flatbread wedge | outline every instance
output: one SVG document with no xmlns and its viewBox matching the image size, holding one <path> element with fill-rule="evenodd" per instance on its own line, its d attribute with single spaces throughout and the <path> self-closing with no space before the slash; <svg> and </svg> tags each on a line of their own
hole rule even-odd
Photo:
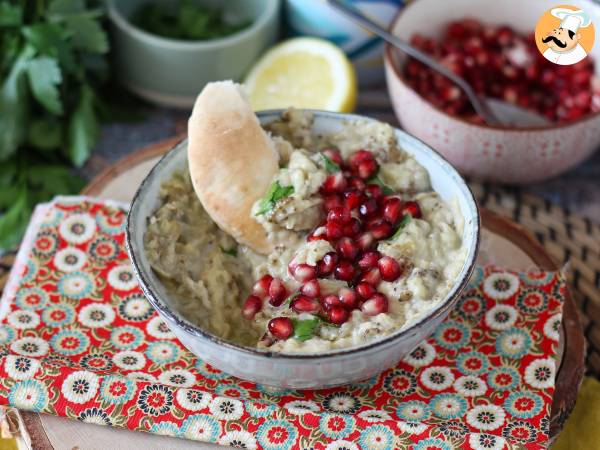
<svg viewBox="0 0 600 450">
<path fill-rule="evenodd" d="M 220 228 L 229 234 L 240 243 L 246 245 L 258 253 L 267 254 L 272 250 L 272 244 L 268 241 L 266 229 L 251 216 L 252 205 L 266 193 L 278 169 L 278 153 L 266 132 L 262 129 L 258 120 L 247 100 L 241 86 L 229 81 L 208 83 L 196 100 L 188 125 L 188 158 L 190 175 L 196 194 L 207 212 Z"/>
</svg>

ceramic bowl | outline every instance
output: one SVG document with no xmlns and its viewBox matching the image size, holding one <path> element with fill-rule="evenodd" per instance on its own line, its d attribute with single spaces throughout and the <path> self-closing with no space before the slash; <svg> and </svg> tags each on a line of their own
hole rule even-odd
<svg viewBox="0 0 600 450">
<path fill-rule="evenodd" d="M 167 38 L 149 33 L 131 24 L 129 19 L 141 5 L 151 2 L 168 3 L 172 0 L 107 0 L 107 8 L 111 26 L 112 50 L 117 78 L 128 89 L 146 100 L 165 106 L 191 108 L 197 95 L 207 82 L 224 79 L 241 80 L 246 73 L 265 49 L 275 43 L 278 33 L 280 0 L 231 0 L 224 2 L 217 0 L 198 0 L 199 3 L 213 8 L 223 8 L 226 16 L 236 21 L 251 20 L 252 24 L 236 33 L 222 38 L 200 41 L 186 41 Z"/>
<path fill-rule="evenodd" d="M 448 114 L 434 106 L 421 97 L 405 83 L 401 71 L 405 59 L 387 44 L 384 58 L 388 90 L 398 119 L 404 129 L 438 150 L 464 175 L 475 176 L 488 180 L 514 184 L 537 182 L 557 175 L 575 166 L 593 153 L 600 145 L 600 113 L 594 113 L 575 121 L 543 128 L 525 129 L 505 128 L 474 124 Z M 532 33 L 541 15 L 552 6 L 545 0 L 505 0 L 501 2 L 494 0 L 451 0 L 443 2 L 436 0 L 419 0 L 411 3 L 402 10 L 391 25 L 391 32 L 408 41 L 416 32 L 432 37 L 439 35 L 448 22 L 468 17 L 476 18 L 484 23 L 508 24 L 516 30 L 526 34 Z M 595 25 L 600 27 L 600 6 L 589 0 L 573 0 L 570 5 L 580 7 L 590 14 Z M 597 41 L 590 55 L 600 63 L 600 45 Z M 600 75 L 600 64 L 596 63 L 596 75 Z"/>
<path fill-rule="evenodd" d="M 457 201 L 465 223 L 462 237 L 467 256 L 459 274 L 445 299 L 417 323 L 407 329 L 355 348 L 343 349 L 314 354 L 284 354 L 242 346 L 223 340 L 194 325 L 178 314 L 171 306 L 171 300 L 163 285 L 151 268 L 144 251 L 143 239 L 148 219 L 159 204 L 158 194 L 161 183 L 170 178 L 175 171 L 187 170 L 186 141 L 182 141 L 160 160 L 141 184 L 132 202 L 127 223 L 127 248 L 139 283 L 148 300 L 165 320 L 179 340 L 193 353 L 216 368 L 240 378 L 267 385 L 294 388 L 321 388 L 339 385 L 366 379 L 395 364 L 421 341 L 428 337 L 447 315 L 456 302 L 467 283 L 474 266 L 479 243 L 479 230 L 480 224 L 478 210 L 472 194 L 464 181 L 452 166 L 437 153 L 422 142 L 402 131 L 396 129 L 396 136 L 400 146 L 410 154 L 429 171 L 433 187 L 446 201 Z M 345 120 L 362 118 L 354 115 L 316 111 L 313 132 L 326 134 L 340 132 Z M 282 110 L 275 110 L 257 113 L 262 124 L 281 118 Z"/>
</svg>

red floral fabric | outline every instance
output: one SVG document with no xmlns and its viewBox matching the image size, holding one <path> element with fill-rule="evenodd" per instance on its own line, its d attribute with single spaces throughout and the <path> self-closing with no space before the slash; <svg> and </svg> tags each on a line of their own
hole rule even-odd
<svg viewBox="0 0 600 450">
<path fill-rule="evenodd" d="M 0 305 L 0 404 L 62 416 L 86 422 L 253 449 L 380 449 L 411 448 L 422 450 L 529 448 L 545 448 L 548 438 L 550 406 L 554 387 L 555 365 L 565 281 L 556 273 L 515 273 L 494 268 L 478 268 L 458 305 L 432 337 L 421 344 L 397 366 L 369 380 L 349 386 L 317 391 L 279 390 L 227 376 L 189 353 L 178 341 L 142 295 L 133 274 L 123 245 L 126 210 L 118 205 L 82 198 L 64 197 L 37 211 Z"/>
</svg>

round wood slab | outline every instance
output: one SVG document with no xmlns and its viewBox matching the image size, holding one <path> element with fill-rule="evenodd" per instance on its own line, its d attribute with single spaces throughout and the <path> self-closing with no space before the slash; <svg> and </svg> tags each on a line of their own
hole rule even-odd
<svg viewBox="0 0 600 450">
<path fill-rule="evenodd" d="M 104 449 L 112 444 L 117 448 L 143 448 L 147 449 L 182 448 L 216 449 L 221 447 L 140 433 L 95 426 L 62 418 L 32 413 L 21 413 L 32 440 L 40 444 L 34 448 L 69 448 Z M 481 264 L 494 264 L 514 270 L 524 270 L 536 267 L 545 270 L 555 271 L 560 270 L 560 266 L 525 228 L 512 221 L 482 207 L 481 212 L 483 228 L 481 251 L 478 259 Z M 585 342 L 576 306 L 568 292 L 564 306 L 561 344 L 559 351 L 555 394 L 552 407 L 550 435 L 552 439 L 556 438 L 575 404 L 584 371 Z M 81 194 L 129 202 L 145 176 L 163 154 L 185 136 L 181 135 L 137 151 L 104 170 L 85 187 Z"/>
</svg>

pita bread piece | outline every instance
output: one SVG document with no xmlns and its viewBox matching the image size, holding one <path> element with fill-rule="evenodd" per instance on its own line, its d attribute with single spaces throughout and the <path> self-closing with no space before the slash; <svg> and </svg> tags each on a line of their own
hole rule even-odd
<svg viewBox="0 0 600 450">
<path fill-rule="evenodd" d="M 263 226 L 251 217 L 252 205 L 267 192 L 278 169 L 278 155 L 269 137 L 261 126 L 239 85 L 229 81 L 208 83 L 196 100 L 188 125 L 188 158 L 190 174 L 195 191 L 205 209 L 218 226 L 231 235 L 240 243 L 248 246 L 257 252 L 267 255 L 272 249 L 272 245 L 267 239 L 267 234 Z"/>
</svg>

